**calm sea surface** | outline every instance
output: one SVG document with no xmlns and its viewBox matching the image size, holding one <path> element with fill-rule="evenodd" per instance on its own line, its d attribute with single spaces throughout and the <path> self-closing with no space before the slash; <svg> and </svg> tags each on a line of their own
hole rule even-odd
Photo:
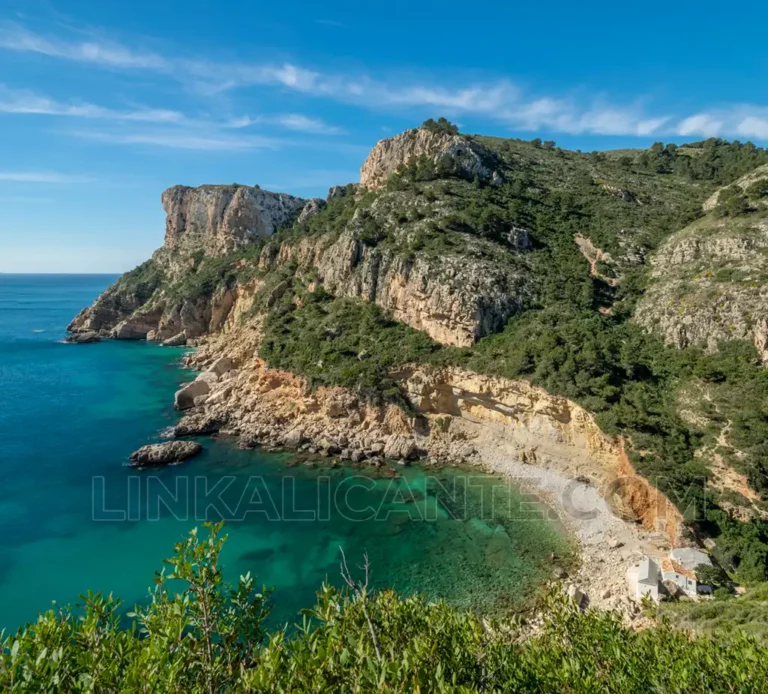
<svg viewBox="0 0 768 694">
<path fill-rule="evenodd" d="M 416 466 L 402 470 L 397 478 L 373 477 L 364 471 L 293 465 L 289 455 L 241 451 L 226 442 L 203 440 L 204 454 L 179 466 L 140 473 L 124 466 L 130 453 L 145 443 L 161 440 L 162 432 L 178 418 L 171 405 L 175 388 L 191 376 L 177 366 L 183 350 L 138 343 L 105 341 L 94 345 L 62 345 L 66 323 L 115 279 L 111 276 L 0 275 L 0 628 L 15 629 L 52 603 L 75 603 L 87 589 L 120 595 L 129 605 L 144 600 L 153 575 L 187 531 L 204 521 L 228 516 L 224 571 L 233 579 L 249 570 L 262 582 L 275 588 L 275 621 L 297 621 L 299 608 L 314 605 L 314 594 L 326 577 L 338 584 L 339 547 L 343 547 L 352 565 L 368 552 L 375 584 L 446 598 L 458 605 L 485 607 L 519 601 L 551 571 L 551 554 L 565 555 L 568 544 L 553 524 L 521 505 L 522 496 L 498 479 L 458 470 L 431 471 Z"/>
</svg>

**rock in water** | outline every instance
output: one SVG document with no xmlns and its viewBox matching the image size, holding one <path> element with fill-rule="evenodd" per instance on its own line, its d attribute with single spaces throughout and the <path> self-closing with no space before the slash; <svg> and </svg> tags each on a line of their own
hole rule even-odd
<svg viewBox="0 0 768 694">
<path fill-rule="evenodd" d="M 65 338 L 64 342 L 71 344 L 85 344 L 99 342 L 101 338 L 96 331 L 87 331 L 85 332 L 71 334 Z"/>
<path fill-rule="evenodd" d="M 139 467 L 153 465 L 163 465 L 180 462 L 196 455 L 202 451 L 202 446 L 196 442 L 190 442 L 175 441 L 163 443 L 146 445 L 133 453 L 130 457 L 133 465 Z"/>
<path fill-rule="evenodd" d="M 164 346 L 171 347 L 182 346 L 186 345 L 187 339 L 186 331 L 183 331 L 163 341 L 162 344 Z"/>
<path fill-rule="evenodd" d="M 175 395 L 175 408 L 181 410 L 189 409 L 195 406 L 195 397 L 206 395 L 210 392 L 210 385 L 204 380 L 196 380 L 182 387 Z"/>
<path fill-rule="evenodd" d="M 178 438 L 188 436 L 196 436 L 209 435 L 218 432 L 222 425 L 222 421 L 213 415 L 207 414 L 191 414 L 182 418 L 173 429 L 173 436 Z"/>
</svg>

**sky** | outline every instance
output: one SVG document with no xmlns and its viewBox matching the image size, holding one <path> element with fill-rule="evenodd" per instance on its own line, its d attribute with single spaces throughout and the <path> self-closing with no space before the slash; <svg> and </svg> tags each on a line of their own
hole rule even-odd
<svg viewBox="0 0 768 694">
<path fill-rule="evenodd" d="M 165 223 L 159 195 L 170 185 L 238 182 L 306 197 L 325 196 L 330 186 L 359 180 L 359 168 L 373 144 L 432 117 L 447 116 L 465 132 L 555 140 L 559 146 L 585 150 L 648 146 L 657 140 L 680 143 L 716 136 L 768 145 L 768 52 L 759 34 L 768 19 L 768 3 L 744 0 L 734 13 L 709 0 L 641 3 L 592 2 L 403 2 L 294 2 L 141 0 L 102 2 L 91 0 L 0 0 L 0 272 L 121 272 L 136 266 L 162 244 Z"/>
</svg>

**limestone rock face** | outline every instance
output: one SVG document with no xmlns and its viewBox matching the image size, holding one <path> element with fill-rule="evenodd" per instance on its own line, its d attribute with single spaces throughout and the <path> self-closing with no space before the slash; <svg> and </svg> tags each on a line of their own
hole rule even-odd
<svg viewBox="0 0 768 694">
<path fill-rule="evenodd" d="M 128 281 L 129 273 L 105 290 L 92 305 L 83 309 L 66 328 L 69 333 L 82 333 L 95 332 L 103 337 L 109 336 L 110 331 L 122 321 L 128 318 L 146 304 L 156 289 L 156 285 L 154 281 L 140 283 Z"/>
<path fill-rule="evenodd" d="M 120 340 L 142 340 L 146 339 L 148 334 L 157 327 L 157 314 L 150 313 L 134 315 L 122 321 L 115 326 L 110 333 L 110 337 Z"/>
<path fill-rule="evenodd" d="M 322 208 L 326 205 L 326 201 L 321 198 L 314 198 L 306 202 L 299 215 L 298 220 L 300 224 L 305 222 L 322 210 Z"/>
<path fill-rule="evenodd" d="M 372 248 L 363 243 L 351 229 L 330 242 L 325 238 L 308 238 L 295 245 L 283 245 L 270 258 L 263 258 L 264 263 L 279 266 L 294 262 L 301 268 L 315 271 L 326 290 L 336 295 L 373 302 L 392 314 L 395 319 L 424 332 L 443 344 L 469 346 L 481 337 L 500 329 L 509 317 L 520 310 L 527 296 L 528 288 L 525 278 L 507 273 L 488 260 L 463 258 L 458 256 L 432 257 L 421 255 L 406 257 L 395 249 Z"/>
<path fill-rule="evenodd" d="M 648 330 L 662 337 L 667 343 L 680 349 L 693 344 L 714 352 L 722 340 L 745 339 L 753 341 L 764 362 L 768 362 L 768 288 L 763 279 L 768 271 L 768 220 L 752 215 L 742 217 L 717 219 L 712 216 L 704 217 L 668 239 L 652 258 L 652 281 L 636 311 L 635 320 Z"/>
<path fill-rule="evenodd" d="M 199 454 L 202 450 L 202 446 L 198 443 L 189 441 L 185 442 L 177 441 L 147 445 L 134 452 L 130 457 L 133 465 L 138 467 L 154 465 L 163 465 L 177 463 Z"/>
<path fill-rule="evenodd" d="M 177 423 L 173 429 L 173 435 L 178 438 L 189 436 L 198 436 L 209 435 L 218 432 L 222 425 L 221 419 L 209 414 L 204 413 L 200 414 L 190 414 L 185 416 Z"/>
<path fill-rule="evenodd" d="M 306 200 L 286 194 L 268 192 L 256 187 L 236 185 L 207 185 L 196 188 L 176 185 L 162 193 L 162 203 L 167 216 L 165 242 L 165 250 L 188 256 L 200 250 L 209 255 L 220 255 L 243 247 L 261 238 L 271 236 L 280 225 L 291 222 L 307 204 Z"/>
<path fill-rule="evenodd" d="M 497 182 L 501 182 L 501 174 L 493 168 L 493 156 L 478 144 L 463 136 L 445 132 L 438 132 L 420 127 L 380 141 L 376 144 L 361 168 L 360 181 L 362 186 L 372 190 L 382 188 L 389 176 L 402 166 L 407 165 L 422 156 L 428 157 L 441 169 L 471 179 L 476 176 L 480 179 L 490 181 L 496 172 Z"/>
</svg>

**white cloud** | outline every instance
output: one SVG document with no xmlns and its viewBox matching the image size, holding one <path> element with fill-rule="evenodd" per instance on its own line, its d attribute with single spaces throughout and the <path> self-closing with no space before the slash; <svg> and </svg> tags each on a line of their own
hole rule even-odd
<svg viewBox="0 0 768 694">
<path fill-rule="evenodd" d="M 321 119 L 310 117 L 300 114 L 294 114 L 267 115 L 252 117 L 246 116 L 235 119 L 226 124 L 228 128 L 239 129 L 259 124 L 270 124 L 279 126 L 290 130 L 312 134 L 320 134 L 335 135 L 345 132 L 342 128 L 328 124 Z"/>
<path fill-rule="evenodd" d="M 705 113 L 701 113 L 686 118 L 679 123 L 676 129 L 677 134 L 684 136 L 695 136 L 712 137 L 721 133 L 724 125 L 722 120 L 715 119 L 712 115 Z"/>
<path fill-rule="evenodd" d="M 164 148 L 186 150 L 230 152 L 264 149 L 278 149 L 285 143 L 279 139 L 259 136 L 231 136 L 224 134 L 200 132 L 192 130 L 187 131 L 171 130 L 151 132 L 111 132 L 84 130 L 70 133 L 77 137 L 118 145 L 145 145 Z"/>
<path fill-rule="evenodd" d="M 57 184 L 84 183 L 91 182 L 93 179 L 89 177 L 79 175 L 65 174 L 47 171 L 0 171 L 0 181 L 10 182 Z"/>
<path fill-rule="evenodd" d="M 740 136 L 748 138 L 764 139 L 768 141 L 768 117 L 747 116 L 738 125 L 735 132 Z"/>
<path fill-rule="evenodd" d="M 136 52 L 116 43 L 97 41 L 71 42 L 41 36 L 28 30 L 19 24 L 7 22 L 0 25 L 0 47 L 11 50 L 36 53 L 52 57 L 91 63 L 104 67 L 143 69 L 165 71 L 170 70 L 170 65 L 165 58 L 153 53 Z"/>
<path fill-rule="evenodd" d="M 13 90 L 4 85 L 0 84 L 0 113 L 55 116 L 134 121 L 160 123 L 176 123 L 184 120 L 184 115 L 176 111 L 162 109 L 142 108 L 134 110 L 122 111 L 104 107 L 89 103 L 63 103 L 26 90 Z"/>
<path fill-rule="evenodd" d="M 689 114 L 652 113 L 638 101 L 627 104 L 616 104 L 605 99 L 573 94 L 551 95 L 526 92 L 507 79 L 451 87 L 391 78 L 385 81 L 363 75 L 327 73 L 288 62 L 275 64 L 231 62 L 164 55 L 90 37 L 86 41 L 52 38 L 35 33 L 18 24 L 0 25 L 0 48 L 43 55 L 112 69 L 141 70 L 178 81 L 196 93 L 208 97 L 227 91 L 257 86 L 268 86 L 374 110 L 427 110 L 454 118 L 465 115 L 497 122 L 516 130 L 614 136 L 749 137 L 767 139 L 768 112 L 762 107 L 736 105 Z M 33 101 L 25 112 L 159 122 L 178 122 L 184 117 L 174 111 L 143 109 L 121 112 L 85 104 L 58 104 Z M 311 116 L 288 114 L 282 116 L 243 118 L 231 121 L 219 127 L 242 128 L 258 123 L 277 125 L 299 132 L 327 135 L 342 132 L 337 128 Z M 10 109 L 7 104 L 0 104 L 0 111 Z"/>
</svg>

